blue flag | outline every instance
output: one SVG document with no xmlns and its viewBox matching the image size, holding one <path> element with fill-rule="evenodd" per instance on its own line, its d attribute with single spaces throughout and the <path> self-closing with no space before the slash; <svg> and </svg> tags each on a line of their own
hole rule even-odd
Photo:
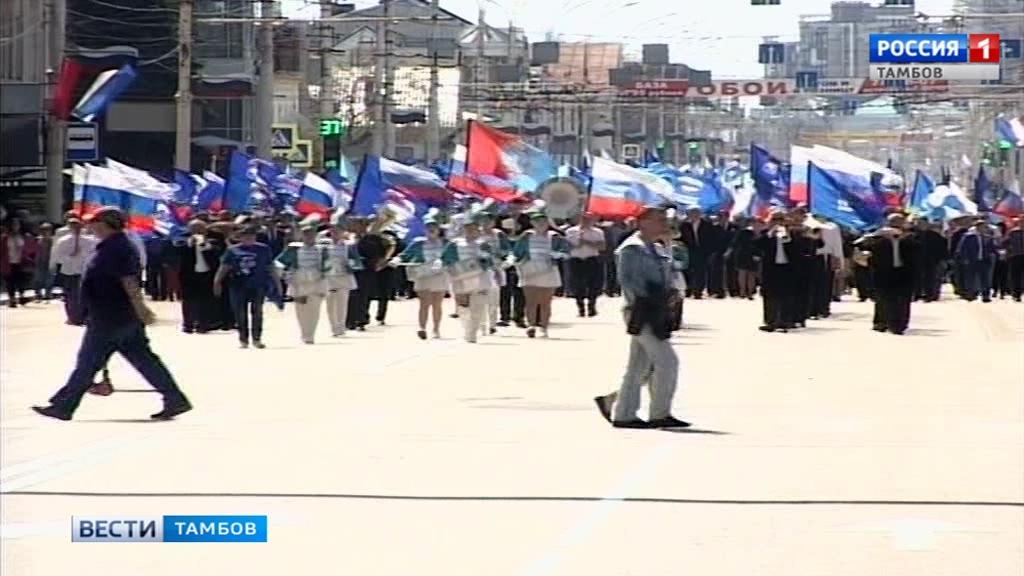
<svg viewBox="0 0 1024 576">
<path fill-rule="evenodd" d="M 252 158 L 236 150 L 231 152 L 228 175 L 226 179 L 223 208 L 235 213 L 242 212 L 248 209 L 252 192 L 253 177 L 249 169 Z"/>
<path fill-rule="evenodd" d="M 844 227 L 859 231 L 865 231 L 880 225 L 885 217 L 886 204 L 884 196 L 872 190 L 866 190 L 852 182 L 844 182 L 845 174 L 824 169 L 811 162 L 808 167 L 808 195 L 810 212 L 825 217 Z"/>
<path fill-rule="evenodd" d="M 920 170 L 916 170 L 914 184 L 908 202 L 907 208 L 918 213 L 926 213 L 930 211 L 930 207 L 927 206 L 927 197 L 934 192 L 936 186 L 933 180 Z"/>
<path fill-rule="evenodd" d="M 71 113 L 85 122 L 90 122 L 98 116 L 102 116 L 111 103 L 134 83 L 138 75 L 135 69 L 130 64 L 126 64 L 119 69 L 115 70 L 108 70 L 100 74 L 79 101 Z"/>
<path fill-rule="evenodd" d="M 790 177 L 790 165 L 773 156 L 766 149 L 751 143 L 751 174 L 754 184 L 755 194 L 750 205 L 757 216 L 765 216 L 772 207 L 780 207 L 785 208 L 791 205 L 789 193 Z"/>
</svg>

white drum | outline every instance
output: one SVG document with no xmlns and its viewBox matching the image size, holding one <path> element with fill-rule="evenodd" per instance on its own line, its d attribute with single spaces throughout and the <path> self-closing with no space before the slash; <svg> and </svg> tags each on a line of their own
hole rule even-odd
<svg viewBox="0 0 1024 576">
<path fill-rule="evenodd" d="M 463 282 L 477 276 L 481 275 L 484 270 L 478 259 L 474 259 L 462 260 L 452 265 L 449 272 L 450 278 L 453 283 L 458 282 Z"/>
</svg>

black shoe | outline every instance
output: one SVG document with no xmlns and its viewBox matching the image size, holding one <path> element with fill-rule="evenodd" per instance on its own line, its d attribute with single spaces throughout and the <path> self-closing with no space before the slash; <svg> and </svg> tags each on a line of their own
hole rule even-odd
<svg viewBox="0 0 1024 576">
<path fill-rule="evenodd" d="M 582 318 L 583 317 L 586 315 L 584 310 L 583 309 L 579 309 L 578 312 L 578 317 Z"/>
<path fill-rule="evenodd" d="M 518 328 L 523 328 L 523 329 L 527 328 L 525 321 L 516 321 L 515 324 Z"/>
<path fill-rule="evenodd" d="M 886 332 L 888 327 L 876 325 L 871 328 L 875 331 L 880 332 Z"/>
<path fill-rule="evenodd" d="M 595 317 L 597 314 L 596 308 L 590 307 L 587 313 L 588 318 L 589 317 Z"/>
<path fill-rule="evenodd" d="M 187 334 L 191 334 L 195 331 L 191 328 L 184 327 L 186 328 L 182 328 L 182 331 Z"/>
<path fill-rule="evenodd" d="M 51 405 L 45 407 L 33 406 L 32 410 L 41 415 L 52 418 L 64 421 L 70 421 L 72 417 L 71 413 L 66 413 Z"/>
<path fill-rule="evenodd" d="M 501 327 L 509 327 L 510 325 L 511 324 L 507 321 L 503 320 L 497 323 L 496 326 Z"/>
<path fill-rule="evenodd" d="M 984 303 L 991 303 L 992 300 L 991 299 L 986 297 L 987 298 L 983 298 L 982 301 Z"/>
<path fill-rule="evenodd" d="M 490 327 L 489 330 L 489 334 L 492 335 L 496 334 L 497 333 L 497 329 L 494 327 Z"/>
<path fill-rule="evenodd" d="M 426 340 L 427 338 L 427 334 L 425 330 L 418 330 L 417 333 L 417 337 L 422 340 Z"/>
<path fill-rule="evenodd" d="M 449 317 L 455 319 L 459 318 L 459 314 L 457 313 L 452 313 L 454 314 L 450 314 Z"/>
<path fill-rule="evenodd" d="M 253 342 L 253 346 L 258 349 L 264 349 L 266 348 L 265 344 L 261 341 L 260 340 L 256 340 Z"/>
<path fill-rule="evenodd" d="M 689 428 L 692 424 L 678 419 L 672 416 L 668 416 L 668 417 L 655 420 L 649 423 L 650 427 L 665 428 Z"/>
<path fill-rule="evenodd" d="M 899 330 L 892 330 L 891 333 L 895 335 L 903 335 L 905 331 L 906 330 L 901 329 Z"/>
<path fill-rule="evenodd" d="M 774 326 L 768 325 L 763 325 L 758 328 L 760 331 L 767 332 L 775 332 L 776 328 Z"/>
<path fill-rule="evenodd" d="M 162 411 L 151 415 L 150 418 L 154 420 L 170 420 L 179 415 L 189 411 L 192 409 L 192 405 L 186 401 L 181 403 L 165 407 Z"/>
<path fill-rule="evenodd" d="M 365 332 L 366 328 L 365 325 L 360 325 L 356 327 L 355 330 L 361 332 Z"/>
<path fill-rule="evenodd" d="M 531 327 L 526 330 L 526 335 L 530 338 L 535 338 L 536 332 L 535 328 Z"/>
<path fill-rule="evenodd" d="M 652 428 L 651 424 L 645 421 L 641 420 L 629 420 L 625 421 L 612 422 L 612 426 L 616 428 L 622 428 L 643 429 Z"/>
<path fill-rule="evenodd" d="M 605 396 L 599 396 L 594 398 L 594 402 L 595 402 L 601 415 L 607 422 L 612 423 L 611 413 L 615 398 L 618 394 L 614 392 Z"/>
</svg>

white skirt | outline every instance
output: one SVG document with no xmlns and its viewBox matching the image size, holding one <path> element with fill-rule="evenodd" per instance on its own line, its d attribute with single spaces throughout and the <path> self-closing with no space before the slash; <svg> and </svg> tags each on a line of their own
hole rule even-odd
<svg viewBox="0 0 1024 576">
<path fill-rule="evenodd" d="M 525 287 L 558 288 L 562 286 L 561 277 L 557 264 L 551 266 L 547 271 L 527 276 L 519 275 L 519 287 Z"/>
<path fill-rule="evenodd" d="M 484 271 L 473 276 L 464 277 L 462 280 L 451 280 L 451 292 L 454 294 L 467 294 L 484 291 L 489 291 L 493 284 L 491 275 L 489 271 Z"/>
<path fill-rule="evenodd" d="M 443 272 L 420 276 L 413 281 L 415 292 L 443 292 L 447 291 L 449 283 L 447 275 Z"/>
</svg>

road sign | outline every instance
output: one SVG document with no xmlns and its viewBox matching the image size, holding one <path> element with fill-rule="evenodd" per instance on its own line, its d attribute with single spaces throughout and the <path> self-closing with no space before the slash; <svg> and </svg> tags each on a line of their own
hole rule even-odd
<svg viewBox="0 0 1024 576">
<path fill-rule="evenodd" d="M 796 87 L 802 91 L 813 91 L 816 89 L 818 82 L 818 73 L 815 71 L 796 72 Z"/>
<path fill-rule="evenodd" d="M 87 162 L 99 160 L 99 145 L 98 128 L 95 123 L 87 122 L 71 122 L 67 124 L 66 137 L 66 158 L 68 162 Z"/>
<path fill-rule="evenodd" d="M 1001 42 L 1002 58 L 1007 59 L 1018 59 L 1022 58 L 1022 39 L 1002 39 Z"/>
<path fill-rule="evenodd" d="M 762 64 L 778 64 L 784 62 L 785 46 L 781 43 L 764 43 L 759 46 L 759 55 L 758 62 Z"/>
<path fill-rule="evenodd" d="M 294 143 L 298 136 L 298 128 L 296 124 L 272 124 L 272 150 L 290 150 L 294 147 Z"/>
<path fill-rule="evenodd" d="M 309 140 L 295 140 L 293 149 L 285 156 L 293 167 L 307 168 L 312 166 L 312 142 Z"/>
</svg>

